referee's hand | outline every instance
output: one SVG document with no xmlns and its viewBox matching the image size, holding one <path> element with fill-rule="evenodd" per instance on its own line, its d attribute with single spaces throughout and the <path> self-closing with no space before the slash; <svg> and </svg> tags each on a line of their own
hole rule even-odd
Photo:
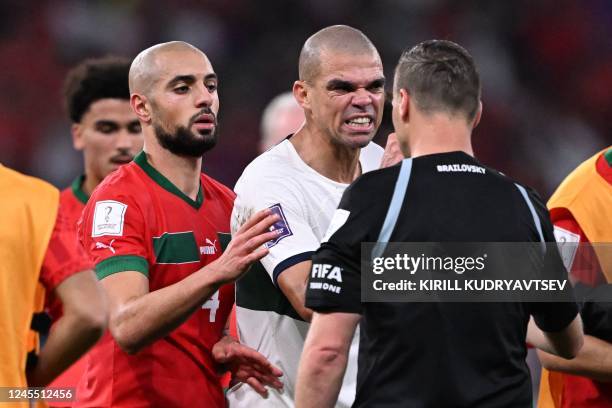
<svg viewBox="0 0 612 408">
<path fill-rule="evenodd" d="M 228 246 L 222 255 L 216 260 L 208 265 L 208 269 L 213 269 L 218 276 L 219 282 L 224 283 L 233 282 L 247 272 L 251 264 L 259 260 L 268 254 L 268 249 L 262 245 L 275 238 L 281 230 L 270 231 L 270 228 L 280 217 L 269 209 L 265 209 L 256 213 L 246 222 L 240 228 L 234 235 Z"/>
</svg>

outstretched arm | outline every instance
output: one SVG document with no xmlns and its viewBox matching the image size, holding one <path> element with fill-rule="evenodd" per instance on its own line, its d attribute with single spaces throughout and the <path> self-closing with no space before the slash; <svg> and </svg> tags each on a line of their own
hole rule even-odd
<svg viewBox="0 0 612 408">
<path fill-rule="evenodd" d="M 583 338 L 582 321 L 578 313 L 570 324 L 564 328 L 556 332 L 546 332 L 538 328 L 533 318 L 530 319 L 527 335 L 527 342 L 539 349 L 559 356 L 565 359 L 572 359 L 578 354 L 583 344 Z"/>
<path fill-rule="evenodd" d="M 591 336 L 584 336 L 584 344 L 582 348 L 575 358 L 571 360 L 567 360 L 545 352 L 538 349 L 538 356 L 543 367 L 553 371 L 558 371 L 575 375 L 584 376 L 597 381 L 608 382 L 612 382 L 612 344 Z"/>
<path fill-rule="evenodd" d="M 27 375 L 29 386 L 45 386 L 81 357 L 102 335 L 107 325 L 107 307 L 103 292 L 92 270 L 87 270 L 77 273 L 67 278 L 54 289 L 63 304 L 63 315 L 53 326 L 46 342 L 39 355 L 36 365 Z"/>
<path fill-rule="evenodd" d="M 148 278 L 140 272 L 129 271 L 112 274 L 101 281 L 108 295 L 110 306 L 110 317 L 109 328 L 113 336 L 122 349 L 128 353 L 135 353 L 151 342 L 164 336 L 180 325 L 224 284 L 234 281 L 247 271 L 251 264 L 266 255 L 268 251 L 262 245 L 276 236 L 276 232 L 269 232 L 268 228 L 277 220 L 277 216 L 272 214 L 268 209 L 254 215 L 238 232 L 222 256 L 215 261 L 177 283 L 149 293 Z"/>
</svg>

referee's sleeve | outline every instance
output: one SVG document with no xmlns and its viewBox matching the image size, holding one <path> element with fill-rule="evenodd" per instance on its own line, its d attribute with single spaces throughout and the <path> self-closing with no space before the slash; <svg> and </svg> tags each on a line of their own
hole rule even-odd
<svg viewBox="0 0 612 408">
<path fill-rule="evenodd" d="M 306 293 L 306 307 L 318 312 L 336 312 L 361 313 L 361 287 L 359 265 L 359 253 L 352 255 L 333 242 L 327 242 L 322 245 L 312 258 L 312 266 Z"/>
<path fill-rule="evenodd" d="M 373 231 L 379 231 L 383 215 L 379 216 L 379 207 L 384 207 L 371 202 L 373 184 L 377 181 L 368 174 L 363 176 L 346 189 L 321 245 L 312 258 L 312 266 L 306 293 L 306 306 L 316 311 L 335 312 L 361 313 L 361 243 L 373 241 Z"/>
<path fill-rule="evenodd" d="M 574 292 L 569 283 L 569 276 L 557 247 L 552 224 L 549 213 L 545 205 L 536 192 L 532 189 L 528 189 L 529 197 L 541 222 L 542 235 L 547 244 L 544 262 L 544 267 L 551 278 L 563 281 L 568 281 L 561 298 L 567 301 L 561 302 L 540 302 L 531 304 L 531 312 L 538 327 L 542 330 L 548 332 L 556 332 L 561 330 L 568 326 L 574 319 L 579 311 L 578 306 L 575 300 Z"/>
</svg>

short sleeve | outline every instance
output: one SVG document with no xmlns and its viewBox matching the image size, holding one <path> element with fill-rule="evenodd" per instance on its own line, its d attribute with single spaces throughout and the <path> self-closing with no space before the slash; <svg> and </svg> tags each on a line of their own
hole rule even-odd
<svg viewBox="0 0 612 408">
<path fill-rule="evenodd" d="M 258 211 L 268 208 L 280 216 L 280 220 L 274 224 L 273 228 L 280 230 L 279 237 L 265 245 L 269 248 L 269 254 L 260 261 L 276 286 L 279 274 L 288 268 L 301 262 L 311 260 L 312 255 L 319 246 L 319 241 L 314 234 L 311 226 L 308 221 L 308 216 L 303 208 L 300 193 L 284 180 L 272 177 L 263 177 L 255 181 L 251 175 L 243 175 L 235 187 L 236 197 L 232 214 L 232 233 L 235 233 L 250 216 Z"/>
<path fill-rule="evenodd" d="M 48 292 L 51 292 L 67 278 L 77 273 L 85 270 L 92 269 L 93 266 L 87 255 L 74 235 L 74 228 L 71 224 L 69 219 L 60 207 L 43 262 L 39 279 Z"/>
<path fill-rule="evenodd" d="M 540 221 L 540 227 L 544 241 L 548 243 L 544 261 L 544 268 L 549 272 L 555 273 L 550 278 L 568 282 L 564 296 L 568 300 L 565 302 L 543 302 L 531 304 L 531 312 L 538 327 L 542 330 L 548 332 L 554 332 L 562 330 L 570 324 L 578 313 L 578 306 L 575 300 L 573 290 L 569 284 L 569 277 L 557 245 L 552 245 L 549 243 L 556 243 L 555 236 L 549 213 L 542 201 L 535 191 L 530 190 L 528 195 L 534 207 L 536 214 Z"/>
<path fill-rule="evenodd" d="M 145 222 L 143 214 L 134 197 L 128 194 L 112 193 L 107 185 L 102 187 L 90 199 L 79 222 L 79 237 L 83 246 L 95 265 L 95 269 L 98 279 L 102 279 L 112 274 L 127 271 L 138 271 L 148 277 L 149 267 L 148 254 L 150 250 L 146 242 Z"/>
<path fill-rule="evenodd" d="M 312 266 L 306 293 L 306 307 L 318 312 L 336 312 L 361 313 L 361 242 L 373 241 L 371 231 L 376 229 L 377 222 L 376 209 L 368 206 L 364 191 L 356 191 L 353 185 L 345 191 L 339 206 L 333 217 L 323 242 L 312 258 Z"/>
</svg>

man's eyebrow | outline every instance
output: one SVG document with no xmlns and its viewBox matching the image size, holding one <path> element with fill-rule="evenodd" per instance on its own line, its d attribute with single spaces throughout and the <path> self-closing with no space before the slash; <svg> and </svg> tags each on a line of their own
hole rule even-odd
<svg viewBox="0 0 612 408">
<path fill-rule="evenodd" d="M 174 86 L 179 83 L 184 83 L 188 85 L 195 83 L 197 79 L 195 75 L 187 74 L 189 75 L 178 75 L 173 78 L 169 81 L 167 86 L 168 88 L 172 88 Z M 217 75 L 214 73 L 210 73 L 204 77 L 204 81 L 210 80 L 213 79 L 217 80 Z"/>
<path fill-rule="evenodd" d="M 327 82 L 326 89 L 331 90 L 338 89 L 349 90 L 353 90 L 356 88 L 355 84 L 349 81 L 347 81 L 339 79 L 332 79 Z"/>
<path fill-rule="evenodd" d="M 357 88 L 357 85 L 352 82 L 339 79 L 332 79 L 327 83 L 326 88 L 329 90 L 339 89 L 348 90 L 353 90 Z M 372 81 L 365 86 L 365 88 L 372 88 L 383 87 L 385 83 L 385 79 L 383 76 Z"/>
<path fill-rule="evenodd" d="M 386 81 L 384 77 L 380 77 L 372 81 L 368 84 L 366 88 L 381 87 L 382 87 L 385 85 L 385 81 Z"/>
<path fill-rule="evenodd" d="M 168 82 L 168 87 L 172 87 L 177 84 L 180 83 L 193 84 L 196 80 L 196 79 L 195 75 L 177 75 Z"/>
<path fill-rule="evenodd" d="M 97 120 L 95 123 L 96 126 L 107 125 L 112 125 L 117 126 L 117 122 L 112 120 L 106 119 L 99 119 L 101 120 Z"/>
</svg>

